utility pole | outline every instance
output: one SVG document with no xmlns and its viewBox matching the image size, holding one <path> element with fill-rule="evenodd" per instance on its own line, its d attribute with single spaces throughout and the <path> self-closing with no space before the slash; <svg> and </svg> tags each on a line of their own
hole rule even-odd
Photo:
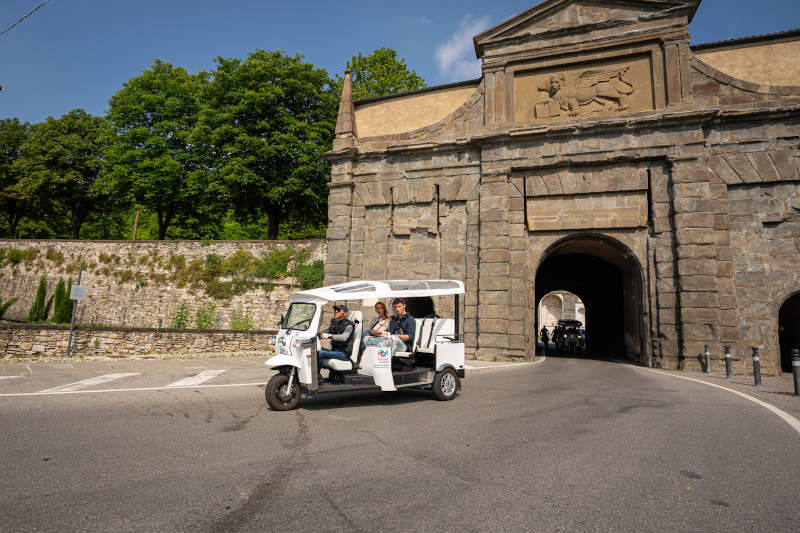
<svg viewBox="0 0 800 533">
<path fill-rule="evenodd" d="M 68 340 L 68 344 L 66 356 L 68 358 L 70 358 L 71 347 L 73 338 L 73 334 L 76 312 L 77 304 L 77 300 L 71 293 L 69 298 L 73 300 L 73 306 L 71 320 L 70 331 Z M 82 272 L 82 262 L 79 267 L 77 282 L 76 286 L 72 286 L 71 292 L 75 291 L 76 287 L 80 287 L 81 276 Z"/>
</svg>

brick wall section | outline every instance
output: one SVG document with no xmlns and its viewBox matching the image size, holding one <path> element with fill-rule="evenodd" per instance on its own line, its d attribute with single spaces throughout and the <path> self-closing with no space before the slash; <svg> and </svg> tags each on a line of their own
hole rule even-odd
<svg viewBox="0 0 800 533">
<path fill-rule="evenodd" d="M 257 328 L 268 329 L 273 328 L 286 308 L 288 295 L 296 284 L 292 279 L 273 280 L 274 288 L 269 294 L 262 288 L 253 289 L 227 300 L 212 299 L 202 288 L 180 287 L 170 276 L 174 273 L 167 264 L 170 256 L 183 255 L 187 265 L 194 259 L 205 260 L 210 253 L 227 258 L 239 250 L 245 250 L 260 258 L 274 248 L 290 246 L 296 250 L 308 250 L 311 261 L 325 258 L 327 247 L 324 240 L 294 241 L 101 241 L 41 240 L 2 240 L 0 248 L 35 249 L 40 252 L 32 263 L 8 264 L 0 270 L 0 300 L 4 301 L 15 296 L 21 297 L 6 313 L 5 318 L 23 322 L 34 299 L 40 276 L 45 275 L 48 281 L 48 295 L 52 295 L 59 279 L 71 278 L 75 284 L 77 277 L 77 265 L 80 259 L 86 263 L 81 282 L 87 289 L 87 300 L 78 305 L 77 323 L 135 327 L 167 327 L 178 304 L 184 302 L 189 307 L 190 325 L 194 324 L 197 308 L 208 303 L 214 303 L 220 318 L 217 327 L 230 327 L 232 313 L 239 306 L 250 311 Z M 144 282 L 134 280 L 120 281 L 118 274 L 125 269 L 140 275 Z M 48 249 L 63 254 L 65 260 L 60 264 L 46 258 Z M 101 256 L 112 258 L 112 262 L 104 263 Z"/>
<path fill-rule="evenodd" d="M 205 354 L 248 352 L 265 352 L 268 348 L 268 340 L 276 331 L 185 330 L 114 328 L 76 328 L 73 340 L 73 353 L 77 356 L 129 356 Z M 4 357 L 25 356 L 41 356 L 60 357 L 66 354 L 70 326 L 6 324 L 0 324 L 0 346 Z"/>
</svg>

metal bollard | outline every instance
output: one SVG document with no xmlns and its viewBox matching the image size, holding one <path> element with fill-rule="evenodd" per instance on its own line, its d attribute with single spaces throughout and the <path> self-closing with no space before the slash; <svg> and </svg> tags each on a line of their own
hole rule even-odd
<svg viewBox="0 0 800 533">
<path fill-rule="evenodd" d="M 725 354 L 726 376 L 729 380 L 733 376 L 732 367 L 731 355 L 729 345 L 724 347 Z"/>
<path fill-rule="evenodd" d="M 760 360 L 759 354 L 759 350 L 756 346 L 752 348 L 753 366 L 754 372 L 755 386 L 761 386 Z"/>
<path fill-rule="evenodd" d="M 795 396 L 800 396 L 800 350 L 795 348 L 791 350 L 792 367 L 794 376 Z"/>
<path fill-rule="evenodd" d="M 711 373 L 711 361 L 710 354 L 709 345 L 704 345 L 704 346 L 706 362 L 705 366 L 704 373 L 709 374 Z"/>
</svg>

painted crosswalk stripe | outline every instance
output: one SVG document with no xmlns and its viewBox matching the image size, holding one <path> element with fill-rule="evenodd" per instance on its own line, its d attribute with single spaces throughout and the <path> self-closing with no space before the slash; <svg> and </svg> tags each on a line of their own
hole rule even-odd
<svg viewBox="0 0 800 533">
<path fill-rule="evenodd" d="M 128 377 L 140 375 L 140 373 L 116 373 L 103 375 L 72 383 L 66 384 L 61 386 L 43 390 L 38 392 L 44 393 L 65 392 L 74 391 L 109 382 Z"/>
<path fill-rule="evenodd" d="M 205 370 L 193 376 L 171 383 L 166 387 L 189 387 L 201 384 L 227 371 L 223 369 L 221 370 Z"/>
<path fill-rule="evenodd" d="M 0 376 L 0 381 L 3 380 L 5 380 L 17 378 L 22 377 L 18 375 L 14 375 L 16 376 Z"/>
</svg>

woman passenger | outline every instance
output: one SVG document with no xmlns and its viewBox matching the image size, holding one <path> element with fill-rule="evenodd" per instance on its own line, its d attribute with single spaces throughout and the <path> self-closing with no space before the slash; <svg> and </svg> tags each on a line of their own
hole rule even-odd
<svg viewBox="0 0 800 533">
<path fill-rule="evenodd" d="M 384 337 L 388 335 L 389 322 L 390 318 L 389 318 L 387 309 L 384 303 L 379 300 L 375 305 L 375 309 L 377 316 L 368 330 L 362 334 L 361 346 L 362 352 L 365 347 L 365 342 L 368 337 Z"/>
</svg>

